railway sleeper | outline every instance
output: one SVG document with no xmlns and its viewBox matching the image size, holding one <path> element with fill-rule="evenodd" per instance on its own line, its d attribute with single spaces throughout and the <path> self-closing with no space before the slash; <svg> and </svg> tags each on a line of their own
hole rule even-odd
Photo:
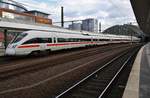
<svg viewBox="0 0 150 98">
<path fill-rule="evenodd" d="M 96 82 L 90 81 L 86 84 L 88 85 L 99 86 L 105 86 L 106 81 L 104 82 Z"/>
<path fill-rule="evenodd" d="M 76 95 L 81 94 L 85 94 L 91 96 L 89 95 L 93 96 L 98 95 L 101 90 L 97 90 L 85 89 L 80 89 L 75 93 L 73 94 L 78 94 Z"/>
<path fill-rule="evenodd" d="M 98 82 L 102 83 L 106 83 L 104 82 L 111 80 L 111 78 L 106 78 L 102 79 L 91 79 L 91 81 L 97 83 L 95 82 L 100 83 Z"/>
<path fill-rule="evenodd" d="M 87 85 L 85 86 L 80 86 L 79 89 L 80 89 L 93 90 L 100 90 L 100 87 L 102 86 L 92 85 Z M 90 87 L 91 87 L 91 88 L 90 89 Z M 77 90 L 78 90 L 78 89 L 77 88 Z"/>
<path fill-rule="evenodd" d="M 79 94 L 74 94 L 70 96 L 66 97 L 63 98 L 96 98 L 98 96 L 86 94 L 84 93 L 85 94 L 81 93 L 77 93 Z"/>
<path fill-rule="evenodd" d="M 100 86 L 94 85 L 85 85 L 87 86 L 83 86 L 87 89 L 91 89 L 96 90 L 100 90 L 100 87 L 103 87 L 105 85 Z"/>
</svg>

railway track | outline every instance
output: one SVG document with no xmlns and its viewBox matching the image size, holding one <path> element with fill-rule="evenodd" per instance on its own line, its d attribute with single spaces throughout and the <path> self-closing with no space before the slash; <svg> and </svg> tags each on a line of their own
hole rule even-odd
<svg viewBox="0 0 150 98">
<path fill-rule="evenodd" d="M 83 78 L 88 74 L 91 73 L 110 60 L 124 51 L 125 51 L 131 48 L 130 45 L 123 45 L 122 48 L 120 46 L 112 47 L 108 47 L 108 51 L 107 48 L 103 48 L 103 52 L 101 49 L 102 48 L 96 48 L 100 50 L 96 52 L 93 51 L 94 49 L 86 53 L 80 59 L 72 60 L 69 59 L 67 62 L 61 63 L 60 62 L 55 65 L 50 65 L 50 63 L 49 62 L 45 62 L 46 66 L 43 69 L 38 67 L 38 69 L 36 69 L 33 65 L 33 67 L 32 71 L 29 66 L 29 68 L 30 70 L 22 69 L 17 70 L 12 73 L 10 72 L 9 74 L 11 75 L 1 73 L 2 77 L 0 79 L 0 97 L 5 98 L 53 98 L 55 97 L 64 91 L 75 83 Z M 140 45 L 133 45 L 135 48 Z M 95 54 L 87 55 L 87 54 L 89 53 L 93 53 Z M 63 58 L 61 59 L 65 59 L 67 58 Z M 38 66 L 42 66 L 44 65 L 40 65 Z M 52 61 L 55 62 L 57 61 Z"/>
<path fill-rule="evenodd" d="M 2 65 L 6 66 L 12 64 L 10 65 L 26 61 L 27 62 L 33 60 L 37 59 L 36 60 L 42 59 L 45 58 L 43 59 L 49 58 L 55 56 L 63 55 L 64 53 L 64 55 L 67 54 L 67 55 L 71 54 L 75 54 L 77 53 L 82 54 L 84 52 L 95 51 L 99 49 L 102 51 L 105 49 L 107 49 L 109 47 L 110 49 L 114 49 L 113 48 L 118 46 L 119 47 L 126 46 L 130 44 L 123 44 L 121 45 L 117 44 L 113 44 L 111 45 L 105 45 L 93 47 L 91 47 L 87 48 L 89 47 L 83 48 L 84 47 L 80 48 L 71 49 L 69 50 L 70 49 L 66 50 L 68 51 L 64 50 L 51 52 L 50 55 L 45 55 L 41 54 L 34 56 L 29 56 L 31 55 L 27 56 L 18 56 L 20 57 L 16 56 L 4 56 L 0 57 L 0 65 L 1 63 L 0 68 Z"/>
<path fill-rule="evenodd" d="M 87 76 L 83 79 L 67 89 L 59 94 L 54 97 L 56 98 L 104 98 L 105 94 L 109 91 L 115 80 L 116 79 L 118 78 L 120 73 L 126 65 L 128 62 L 135 54 L 138 50 L 139 48 L 136 47 L 132 49 L 127 49 L 129 50 L 122 53 L 122 54 L 116 57 L 109 62 L 99 68 Z"/>
<path fill-rule="evenodd" d="M 121 48 L 127 48 L 130 46 L 126 45 L 120 45 L 122 46 L 109 47 L 98 48 L 89 50 L 81 51 L 74 53 L 69 54 L 71 55 L 66 54 L 59 57 L 55 56 L 57 57 L 54 56 L 54 58 L 50 57 L 52 58 L 41 59 L 43 60 L 37 60 L 39 61 L 35 60 L 30 62 L 22 62 L 18 64 L 13 64 L 15 65 L 11 64 L 2 66 L 1 64 L 2 67 L 0 67 L 0 79 L 7 78 L 7 77 L 23 73 L 31 71 L 40 69 L 56 65 L 61 64 L 66 62 L 71 61 L 78 59 L 84 58 L 86 55 L 86 57 L 94 55 L 97 53 L 102 53 L 113 50 Z M 55 62 L 56 61 L 58 62 Z M 51 63 L 48 63 L 49 62 Z"/>
</svg>

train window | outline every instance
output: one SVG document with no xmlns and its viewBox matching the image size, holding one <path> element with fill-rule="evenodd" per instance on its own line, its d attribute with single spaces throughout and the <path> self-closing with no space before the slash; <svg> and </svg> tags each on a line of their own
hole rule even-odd
<svg viewBox="0 0 150 98">
<path fill-rule="evenodd" d="M 93 39 L 93 41 L 97 41 L 97 39 Z"/>
<path fill-rule="evenodd" d="M 40 43 L 48 43 L 48 38 L 41 38 Z"/>
<path fill-rule="evenodd" d="M 79 42 L 81 40 L 77 38 L 70 38 L 69 37 L 68 42 Z"/>
<path fill-rule="evenodd" d="M 74 42 L 73 38 L 69 38 L 68 41 L 69 42 Z"/>
<path fill-rule="evenodd" d="M 23 43 L 24 44 L 31 44 L 36 43 L 40 43 L 41 39 L 39 38 L 34 38 L 32 39 L 31 39 Z"/>
<path fill-rule="evenodd" d="M 48 38 L 48 43 L 52 43 L 52 38 Z"/>
<path fill-rule="evenodd" d="M 91 41 L 91 39 L 86 39 L 74 38 L 58 38 L 58 42 L 78 42 L 87 41 Z M 96 40 L 97 40 L 97 39 L 96 38 Z"/>
<path fill-rule="evenodd" d="M 68 42 L 67 39 L 63 38 L 57 38 L 58 42 Z"/>
<path fill-rule="evenodd" d="M 40 40 L 39 38 L 39 43 L 48 43 L 48 38 L 41 38 Z"/>
<path fill-rule="evenodd" d="M 40 43 L 52 43 L 52 39 L 50 38 L 41 38 Z"/>
<path fill-rule="evenodd" d="M 31 39 L 23 43 L 23 44 L 27 44 L 40 43 L 52 43 L 52 39 L 50 38 L 34 38 L 32 39 Z"/>
<path fill-rule="evenodd" d="M 58 42 L 80 42 L 81 39 L 77 38 L 58 38 Z"/>
<path fill-rule="evenodd" d="M 20 41 L 26 36 L 27 36 L 27 33 L 22 33 L 20 34 L 14 38 L 12 42 L 10 43 L 16 43 Z"/>
<path fill-rule="evenodd" d="M 80 43 L 81 39 L 77 39 L 76 39 L 78 43 L 79 41 Z"/>
<path fill-rule="evenodd" d="M 99 39 L 102 41 L 109 41 L 109 39 Z"/>
<path fill-rule="evenodd" d="M 82 39 L 82 41 L 91 41 L 91 39 Z"/>
</svg>

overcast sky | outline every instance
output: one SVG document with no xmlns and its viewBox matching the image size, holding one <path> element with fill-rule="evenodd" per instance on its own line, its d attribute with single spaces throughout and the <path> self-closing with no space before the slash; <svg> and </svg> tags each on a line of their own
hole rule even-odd
<svg viewBox="0 0 150 98">
<path fill-rule="evenodd" d="M 24 4 L 26 5 L 24 6 L 28 8 L 28 10 L 37 10 L 45 12 L 51 14 L 51 19 L 52 17 L 53 21 L 60 21 L 60 7 L 63 6 L 64 6 L 64 10 L 65 20 L 72 20 L 90 18 L 97 18 L 102 24 L 102 29 L 104 29 L 116 24 L 123 24 L 131 22 L 136 22 L 135 17 L 129 0 L 14 0 Z"/>
</svg>

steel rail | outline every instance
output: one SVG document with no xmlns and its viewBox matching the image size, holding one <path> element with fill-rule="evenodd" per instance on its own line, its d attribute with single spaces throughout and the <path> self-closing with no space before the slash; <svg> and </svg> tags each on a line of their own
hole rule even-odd
<svg viewBox="0 0 150 98">
<path fill-rule="evenodd" d="M 34 66 L 28 65 L 24 65 L 20 66 L 20 64 L 18 64 L 16 65 L 8 66 L 0 67 L 0 79 L 1 79 L 11 76 L 22 73 L 27 72 L 32 70 L 37 69 L 43 68 L 48 66 L 49 65 L 41 66 L 38 64 L 39 65 L 34 64 L 37 66 L 32 65 Z M 119 45 L 119 47 L 115 47 L 110 49 L 111 48 L 107 49 L 106 49 L 102 52 L 100 53 L 104 53 L 113 49 L 116 49 L 120 47 Z M 98 52 L 100 50 L 92 51 L 88 50 L 91 54 L 89 56 L 93 54 L 94 53 Z M 42 62 L 44 61 L 40 62 L 38 63 L 44 63 Z M 84 54 L 80 54 L 78 55 L 82 55 Z M 48 60 L 44 60 L 45 62 Z M 86 52 L 85 54 L 87 54 Z"/>
<path fill-rule="evenodd" d="M 101 67 L 89 75 L 84 78 L 80 81 L 75 84 L 60 94 L 55 96 L 55 98 L 60 98 L 61 97 L 74 88 L 88 79 L 92 76 L 96 74 L 98 72 L 102 70 L 110 64 L 122 56 L 128 53 L 128 52 L 129 51 L 125 52 L 118 56 L 112 59 L 112 60 L 105 64 Z M 106 87 L 102 93 L 104 93 L 102 94 L 101 94 L 99 98 L 102 98 L 100 97 L 104 94 L 107 89 L 111 84 L 115 78 L 114 78 L 110 81 L 112 82 L 107 85 L 110 85 Z M 125 66 L 128 61 L 129 61 L 132 56 L 130 56 L 127 61 L 123 64 Z M 118 71 L 117 74 L 119 74 Z M 123 69 L 122 66 L 121 68 Z M 116 74 L 115 77 L 117 76 Z M 120 69 L 120 71 L 121 71 L 121 70 Z"/>
<path fill-rule="evenodd" d="M 100 94 L 98 98 L 102 98 L 103 96 L 107 91 L 111 85 L 120 73 L 129 61 L 136 52 L 134 52 L 133 54 L 132 52 L 132 56 L 131 54 L 123 64 L 120 69 L 119 69 L 115 75 L 109 83 L 105 88 L 101 94 Z"/>
</svg>

